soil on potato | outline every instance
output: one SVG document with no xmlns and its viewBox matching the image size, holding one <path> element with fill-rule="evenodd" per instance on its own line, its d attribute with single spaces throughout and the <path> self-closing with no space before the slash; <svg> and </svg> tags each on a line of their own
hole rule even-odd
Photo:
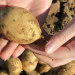
<svg viewBox="0 0 75 75">
<path fill-rule="evenodd" d="M 54 35 L 55 34 L 61 30 L 67 25 L 68 25 L 68 24 L 75 15 L 75 0 L 53 0 L 49 13 L 45 22 L 42 28 L 50 35 Z M 35 71 L 28 73 L 27 73 L 24 71 L 22 71 L 20 75 L 57 75 L 58 71 L 62 68 L 59 67 L 53 68 L 51 68 L 49 72 L 41 74 L 40 72 L 39 74 L 39 69 L 41 65 L 38 64 L 35 70 Z"/>
<path fill-rule="evenodd" d="M 53 0 L 49 13 L 45 22 L 42 28 L 50 35 L 54 35 L 55 34 L 61 30 L 66 26 L 68 25 L 68 24 L 72 19 L 75 15 L 75 0 Z M 57 75 L 58 71 L 62 68 L 58 67 L 50 69 L 50 71 L 46 73 L 40 74 L 39 71 L 38 72 L 40 66 L 38 65 L 37 64 L 36 70 L 32 72 L 28 73 L 27 74 L 28 75 Z M 26 75 L 26 72 L 25 74 L 24 75 Z M 20 74 L 22 75 L 24 74 Z"/>
</svg>

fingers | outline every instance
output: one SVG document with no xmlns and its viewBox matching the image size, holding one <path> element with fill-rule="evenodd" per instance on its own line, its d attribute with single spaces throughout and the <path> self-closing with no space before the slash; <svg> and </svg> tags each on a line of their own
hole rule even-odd
<svg viewBox="0 0 75 75">
<path fill-rule="evenodd" d="M 42 47 L 38 45 L 34 44 L 28 45 L 25 47 L 31 50 L 35 53 L 45 56 L 46 56 L 52 59 L 60 59 L 74 57 L 75 55 L 75 41 L 74 40 L 68 44 L 64 47 L 62 47 L 58 48 L 55 52 L 48 54 L 46 53 L 44 47 Z"/>
<path fill-rule="evenodd" d="M 66 58 L 75 57 L 75 40 L 74 40 L 68 44 L 64 47 L 61 47 L 59 48 L 54 52 L 48 55 L 50 57 L 54 59 L 57 58 Z"/>
<path fill-rule="evenodd" d="M 12 55 L 13 57 L 17 57 L 21 55 L 25 49 L 25 45 L 24 48 L 22 45 L 18 45 L 18 46 L 15 50 Z"/>
<path fill-rule="evenodd" d="M 8 59 L 13 53 L 16 48 L 17 48 L 18 44 L 19 43 L 10 42 L 1 53 L 1 58 L 4 59 Z"/>
<path fill-rule="evenodd" d="M 26 45 L 26 48 L 36 53 L 40 54 L 45 55 L 44 47 L 34 44 L 29 44 L 31 45 Z"/>
<path fill-rule="evenodd" d="M 62 59 L 52 59 L 45 56 L 44 56 L 34 53 L 35 55 L 36 56 L 41 60 L 46 63 L 52 67 L 58 67 L 58 66 L 66 64 L 74 60 L 75 60 L 75 57 L 73 57 Z M 63 61 L 63 62 L 62 63 L 62 61 Z"/>
<path fill-rule="evenodd" d="M 75 41 L 74 40 L 68 44 L 64 47 L 62 47 L 58 48 L 55 52 L 52 53 L 47 55 L 49 57 L 53 59 L 61 59 L 66 58 L 75 57 Z"/>
<path fill-rule="evenodd" d="M 74 19 L 75 21 L 75 16 L 72 21 L 69 23 L 67 27 L 66 27 L 62 30 L 53 36 L 46 45 L 45 47 L 45 51 L 48 53 L 52 53 L 53 52 L 66 42 L 70 39 L 75 36 L 75 24 Z"/>
<path fill-rule="evenodd" d="M 0 12 L 4 7 L 5 9 L 6 3 L 6 1 L 5 0 L 1 0 L 0 3 Z"/>
<path fill-rule="evenodd" d="M 3 50 L 8 43 L 8 40 L 4 39 L 5 37 L 2 35 L 0 39 L 0 53 L 2 49 Z"/>
<path fill-rule="evenodd" d="M 7 40 L 1 33 L 0 40 L 0 57 L 5 60 L 6 59 L 8 59 L 12 54 L 13 57 L 17 57 L 22 54 L 25 49 L 25 46 L 20 45 L 17 43 L 13 42 L 9 42 L 9 40 Z"/>
</svg>

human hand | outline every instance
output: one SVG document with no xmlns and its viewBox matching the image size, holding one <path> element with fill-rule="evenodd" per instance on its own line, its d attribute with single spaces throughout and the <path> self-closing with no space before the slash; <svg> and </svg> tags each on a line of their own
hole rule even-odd
<svg viewBox="0 0 75 75">
<path fill-rule="evenodd" d="M 34 15 L 38 20 L 40 24 L 41 27 L 44 22 L 48 13 L 52 0 L 48 1 L 50 0 L 36 0 L 38 1 L 34 0 L 0 0 L 0 10 L 8 6 L 16 6 L 24 8 L 28 10 L 32 13 L 34 14 Z M 0 56 L 2 59 L 6 59 L 10 57 L 12 55 L 14 57 L 16 57 L 23 53 L 24 49 L 25 51 L 25 46 L 19 44 L 14 42 L 11 42 L 7 39 L 0 33 Z"/>
<path fill-rule="evenodd" d="M 37 57 L 44 62 L 48 64 L 52 67 L 55 67 L 66 64 L 74 60 L 75 60 L 75 16 L 72 20 L 66 27 L 56 34 L 50 39 L 50 36 L 49 35 L 44 37 L 46 38 L 44 39 L 48 40 L 47 45 L 46 42 L 43 41 L 42 45 L 43 44 L 42 46 L 40 45 L 33 44 L 25 46 L 29 49 L 32 50 Z"/>
</svg>

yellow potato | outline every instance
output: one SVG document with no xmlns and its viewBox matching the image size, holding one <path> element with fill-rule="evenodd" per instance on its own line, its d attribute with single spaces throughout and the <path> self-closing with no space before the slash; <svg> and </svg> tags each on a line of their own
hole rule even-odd
<svg viewBox="0 0 75 75">
<path fill-rule="evenodd" d="M 75 60 L 73 61 L 72 61 L 66 64 L 61 66 L 62 68 L 67 70 L 74 74 L 75 74 Z"/>
<path fill-rule="evenodd" d="M 5 70 L 1 69 L 3 70 L 0 70 L 0 75 L 8 75 L 8 74 Z"/>
<path fill-rule="evenodd" d="M 48 72 L 51 68 L 50 66 L 46 64 L 47 65 L 42 65 L 39 70 L 40 73 L 44 73 Z"/>
<path fill-rule="evenodd" d="M 34 15 L 25 9 L 24 8 L 16 7 L 8 7 L 6 8 L 1 11 L 0 12 L 0 32 L 5 35 L 5 37 L 11 41 L 12 41 L 22 44 L 28 44 L 32 43 L 37 40 L 41 37 L 41 31 L 38 21 L 34 16 Z"/>
<path fill-rule="evenodd" d="M 71 72 L 65 69 L 63 69 L 59 71 L 57 75 L 73 75 Z"/>
<path fill-rule="evenodd" d="M 23 70 L 27 72 L 31 72 L 34 71 L 38 63 L 38 58 L 34 55 L 32 51 L 26 49 L 24 53 L 23 53 L 21 58 Z"/>
<path fill-rule="evenodd" d="M 38 58 L 38 63 L 42 65 L 47 65 L 47 64 L 39 59 Z"/>
<path fill-rule="evenodd" d="M 19 58 L 14 58 L 12 57 L 10 58 L 5 61 L 7 68 L 7 69 L 9 73 L 9 75 L 19 75 L 21 73 L 22 69 L 22 64 Z"/>
<path fill-rule="evenodd" d="M 48 72 L 51 68 L 49 65 L 39 59 L 38 62 L 40 65 L 41 63 L 41 67 L 39 68 L 39 72 L 42 73 Z"/>
</svg>

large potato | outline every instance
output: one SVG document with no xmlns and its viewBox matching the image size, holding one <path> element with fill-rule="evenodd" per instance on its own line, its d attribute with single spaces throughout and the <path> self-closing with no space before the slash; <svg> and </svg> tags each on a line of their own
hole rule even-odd
<svg viewBox="0 0 75 75">
<path fill-rule="evenodd" d="M 17 7 L 8 7 L 4 9 L 0 12 L 0 32 L 5 35 L 5 37 L 11 41 L 12 41 L 22 44 L 29 44 L 35 41 L 40 38 L 41 34 L 41 30 L 39 24 L 37 20 L 31 12 L 30 14 L 30 12 L 23 8 Z"/>
</svg>

